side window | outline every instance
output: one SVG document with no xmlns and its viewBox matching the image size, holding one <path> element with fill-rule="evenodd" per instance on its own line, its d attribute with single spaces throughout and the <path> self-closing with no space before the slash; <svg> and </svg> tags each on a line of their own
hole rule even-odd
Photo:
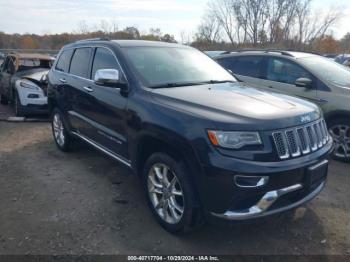
<svg viewBox="0 0 350 262">
<path fill-rule="evenodd" d="M 108 49 L 104 48 L 97 48 L 95 54 L 93 63 L 92 70 L 91 78 L 94 79 L 95 74 L 97 70 L 102 69 L 118 69 L 119 71 L 119 66 L 117 61 L 113 54 Z"/>
<path fill-rule="evenodd" d="M 238 57 L 233 70 L 232 69 L 233 73 L 244 76 L 246 76 L 258 78 L 262 77 L 261 69 L 261 65 L 263 60 L 263 57 L 257 56 L 241 56 L 243 57 Z"/>
<path fill-rule="evenodd" d="M 63 51 L 59 58 L 57 63 L 55 69 L 62 72 L 68 73 L 70 61 L 73 51 L 74 50 L 65 50 L 67 51 Z"/>
<path fill-rule="evenodd" d="M 79 48 L 75 50 L 71 63 L 70 68 L 70 74 L 78 76 L 85 78 L 89 78 L 89 65 L 92 52 L 92 48 Z"/>
<path fill-rule="evenodd" d="M 236 61 L 236 58 L 232 57 L 225 57 L 227 58 L 223 58 L 219 60 L 218 59 L 218 63 L 225 68 L 225 69 L 230 70 L 233 72 L 235 71 L 234 69 Z"/>
<path fill-rule="evenodd" d="M 312 78 L 311 74 L 304 69 L 298 65 L 292 62 L 290 62 L 284 59 L 274 58 L 269 58 L 267 68 L 267 80 L 268 80 L 285 83 L 294 85 L 296 80 L 299 78 L 308 78 L 312 79 Z"/>
</svg>

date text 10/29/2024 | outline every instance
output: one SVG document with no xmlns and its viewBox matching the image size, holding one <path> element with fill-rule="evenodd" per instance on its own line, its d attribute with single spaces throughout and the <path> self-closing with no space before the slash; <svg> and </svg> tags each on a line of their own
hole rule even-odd
<svg viewBox="0 0 350 262">
<path fill-rule="evenodd" d="M 215 256 L 208 256 L 204 255 L 202 256 L 128 256 L 128 261 L 220 261 L 219 257 Z"/>
</svg>

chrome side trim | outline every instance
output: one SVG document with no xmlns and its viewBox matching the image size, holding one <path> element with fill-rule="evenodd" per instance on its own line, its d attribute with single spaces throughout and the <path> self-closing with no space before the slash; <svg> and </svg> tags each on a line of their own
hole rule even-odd
<svg viewBox="0 0 350 262">
<path fill-rule="evenodd" d="M 117 155 L 106 149 L 102 146 L 98 144 L 86 137 L 78 133 L 73 131 L 72 134 L 76 136 L 93 146 L 97 149 L 101 151 L 114 159 L 120 162 L 129 167 L 131 167 L 131 162 L 128 160 L 124 159 L 120 156 Z"/>
<path fill-rule="evenodd" d="M 211 212 L 211 214 L 217 217 L 222 218 L 228 220 L 238 220 L 251 219 L 270 215 L 288 210 L 294 208 L 307 202 L 314 198 L 323 188 L 326 182 L 322 182 L 317 188 L 308 195 L 302 199 L 298 201 L 287 206 L 283 207 L 269 211 L 266 210 L 280 197 L 286 194 L 303 188 L 302 184 L 296 184 L 292 186 L 280 189 L 273 191 L 267 192 L 257 204 L 245 210 L 232 211 L 230 210 L 223 213 L 217 213 Z"/>
</svg>

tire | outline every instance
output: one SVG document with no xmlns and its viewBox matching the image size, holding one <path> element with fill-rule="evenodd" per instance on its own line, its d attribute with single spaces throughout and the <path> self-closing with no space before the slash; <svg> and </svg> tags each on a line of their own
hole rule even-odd
<svg viewBox="0 0 350 262">
<path fill-rule="evenodd" d="M 164 229 L 173 234 L 184 234 L 192 231 L 202 225 L 202 214 L 199 203 L 196 196 L 191 182 L 189 178 L 189 172 L 183 160 L 177 161 L 165 153 L 155 153 L 149 157 L 144 167 L 142 178 L 148 204 L 154 216 Z M 167 175 L 165 175 L 165 170 L 167 170 Z M 166 176 L 166 180 L 162 179 Z"/>
<path fill-rule="evenodd" d="M 4 95 L 0 94 L 0 104 L 7 105 L 8 104 L 8 100 L 7 97 L 6 99 Z"/>
<path fill-rule="evenodd" d="M 70 151 L 72 142 L 72 139 L 68 132 L 67 128 L 66 127 L 63 115 L 57 108 L 55 108 L 52 113 L 52 118 L 51 124 L 53 136 L 56 145 L 61 151 L 66 152 Z"/>
<path fill-rule="evenodd" d="M 333 159 L 344 162 L 350 162 L 350 119 L 344 118 L 335 118 L 329 121 L 328 122 L 328 130 L 334 141 L 335 147 L 332 156 Z"/>
<path fill-rule="evenodd" d="M 22 105 L 20 101 L 19 96 L 17 92 L 15 92 L 14 95 L 14 106 L 15 114 L 17 117 L 21 117 L 25 115 L 24 111 L 25 111 L 23 106 Z"/>
</svg>

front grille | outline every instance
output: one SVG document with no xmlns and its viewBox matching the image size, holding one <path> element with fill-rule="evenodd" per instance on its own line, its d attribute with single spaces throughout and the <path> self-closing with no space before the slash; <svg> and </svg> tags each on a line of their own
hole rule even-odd
<svg viewBox="0 0 350 262">
<path fill-rule="evenodd" d="M 306 125 L 284 130 L 280 131 L 273 132 L 272 135 L 277 152 L 280 159 L 285 159 L 292 158 L 307 154 L 315 151 L 323 147 L 330 139 L 325 121 L 322 119 L 315 122 Z"/>
</svg>

